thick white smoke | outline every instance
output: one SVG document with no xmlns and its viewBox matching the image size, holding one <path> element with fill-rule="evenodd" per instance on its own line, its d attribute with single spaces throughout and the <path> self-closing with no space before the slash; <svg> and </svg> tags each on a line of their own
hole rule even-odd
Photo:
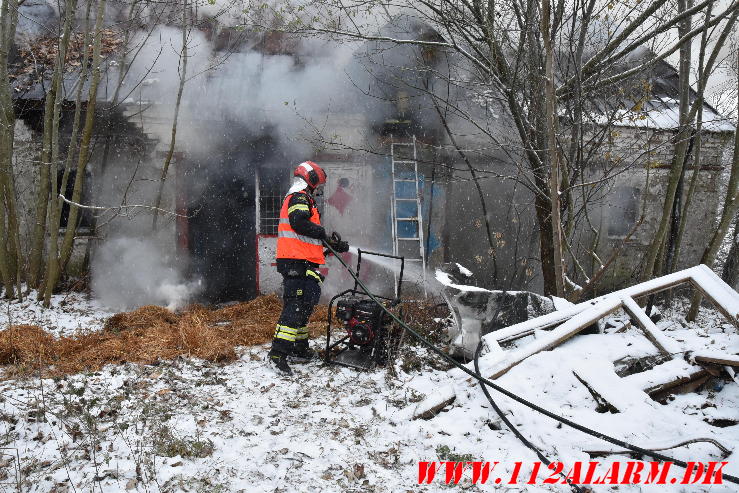
<svg viewBox="0 0 739 493">
<path fill-rule="evenodd" d="M 170 254 L 166 254 L 155 238 L 135 237 L 122 237 L 107 240 L 103 248 L 98 251 L 93 264 L 93 289 L 96 295 L 105 306 L 117 310 L 126 310 L 149 304 L 161 305 L 173 310 L 183 307 L 198 291 L 200 286 L 198 282 L 186 282 L 182 277 L 177 267 L 176 259 Z"/>
<path fill-rule="evenodd" d="M 229 136 L 222 135 L 224 123 L 253 136 L 269 134 L 279 148 L 281 156 L 295 156 L 297 160 L 310 158 L 318 149 L 346 150 L 366 145 L 372 124 L 384 117 L 390 103 L 368 95 L 377 91 L 377 74 L 371 74 L 355 56 L 360 43 L 336 42 L 314 39 L 293 39 L 272 33 L 253 33 L 232 52 L 224 51 L 214 30 L 208 36 L 197 28 L 187 32 L 187 61 L 186 80 L 177 126 L 176 150 L 208 166 L 219 167 L 216 157 L 222 154 Z M 148 135 L 159 140 L 158 152 L 139 165 L 132 156 L 117 156 L 117 164 L 108 166 L 103 176 L 98 177 L 96 204 L 114 206 L 119 205 L 124 189 L 130 203 L 150 204 L 156 191 L 163 160 L 161 154 L 169 145 L 175 104 L 182 68 L 182 31 L 175 27 L 159 27 L 151 32 L 141 30 L 132 37 L 131 46 L 136 58 L 130 61 L 119 97 L 127 107 L 142 113 L 131 118 Z M 168 234 L 162 233 L 163 241 L 152 241 L 149 237 L 152 222 L 144 214 L 133 221 L 111 222 L 108 239 L 96 250 L 93 273 L 95 291 L 109 303 L 128 307 L 152 302 L 176 305 L 195 291 L 177 270 L 177 265 L 167 253 L 172 251 L 175 235 L 168 217 Z M 402 65 L 408 56 L 387 50 L 380 53 L 383 63 L 395 68 Z M 230 6 L 229 15 L 235 15 L 237 3 L 217 4 L 200 9 L 200 19 Z M 218 200 L 208 194 L 214 192 L 204 186 L 201 190 L 188 190 L 188 205 L 196 203 L 199 195 L 207 200 Z M 253 180 L 253 168 L 243 166 L 230 172 Z M 166 191 L 172 196 L 173 170 L 169 171 Z M 218 21 L 236 23 L 236 17 L 230 18 L 224 14 Z M 136 276 L 143 269 L 156 274 Z M 164 201 L 163 208 L 173 208 L 173 203 Z M 126 239 L 121 239 L 121 225 L 126 231 Z M 114 83 L 119 79 L 113 74 L 108 80 Z M 350 125 L 342 119 L 352 117 Z"/>
</svg>

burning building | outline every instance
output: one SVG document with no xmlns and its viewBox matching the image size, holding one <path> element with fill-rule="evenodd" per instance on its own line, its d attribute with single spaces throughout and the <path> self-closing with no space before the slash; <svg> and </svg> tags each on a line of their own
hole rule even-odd
<svg viewBox="0 0 739 493">
<path fill-rule="evenodd" d="M 439 48 L 371 42 L 340 44 L 293 38 L 277 32 L 253 32 L 224 29 L 213 18 L 189 32 L 188 77 L 179 114 L 171 171 L 164 183 L 162 209 L 172 211 L 152 233 L 149 214 L 115 218 L 85 241 L 100 279 L 144 274 L 150 264 L 111 266 L 120 255 L 102 255 L 112 239 L 124 237 L 156 242 L 156 248 L 133 258 L 165 261 L 175 271 L 170 284 L 198 282 L 199 297 L 212 302 L 246 299 L 279 289 L 280 279 L 273 266 L 279 210 L 295 164 L 305 160 L 317 161 L 329 174 L 321 204 L 324 224 L 355 245 L 374 251 L 395 252 L 430 268 L 446 262 L 461 262 L 483 280 L 496 273 L 497 286 L 541 290 L 541 276 L 538 261 L 538 231 L 531 190 L 526 188 L 518 139 L 510 116 L 501 100 L 488 90 L 471 90 L 455 85 L 460 63 Z M 580 258 L 592 258 L 590 268 L 618 248 L 624 248 L 602 286 L 627 284 L 637 268 L 660 213 L 676 128 L 677 71 L 664 62 L 646 77 L 650 93 L 638 110 L 624 98 L 606 98 L 586 132 L 606 128 L 608 136 L 594 155 L 594 176 L 607 167 L 609 178 L 588 189 L 587 200 L 594 205 L 572 225 Z M 169 151 L 181 50 L 181 31 L 163 25 L 152 33 L 136 33 L 131 42 L 142 47 L 137 59 L 116 65 L 113 50 L 105 66 L 107 81 L 99 91 L 99 121 L 85 199 L 99 207 L 151 203 L 161 180 L 161 167 Z M 734 128 L 706 103 L 703 110 L 716 121 L 704 126 L 703 158 L 697 170 L 696 211 L 689 223 L 690 233 L 676 266 L 692 265 L 699 259 L 702 240 L 712 226 L 727 143 Z M 38 118 L 44 91 L 38 80 L 15 97 L 22 139 L 31 154 L 37 152 Z M 441 36 L 430 27 L 409 19 L 401 29 L 418 39 L 441 40 Z M 475 119 L 486 122 L 486 135 L 476 126 Z M 618 115 L 599 124 L 597 115 Z M 160 282 L 159 274 L 147 278 L 147 284 Z M 28 184 L 33 183 L 33 169 L 28 164 Z M 460 108 L 472 118 L 460 118 Z M 137 249 L 133 241 L 123 250 Z"/>
</svg>

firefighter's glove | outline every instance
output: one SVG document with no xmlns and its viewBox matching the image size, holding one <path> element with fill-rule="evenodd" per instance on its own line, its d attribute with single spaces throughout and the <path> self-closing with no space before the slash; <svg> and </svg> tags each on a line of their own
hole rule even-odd
<svg viewBox="0 0 739 493">
<path fill-rule="evenodd" d="M 330 247 L 337 253 L 344 253 L 349 251 L 349 246 L 348 242 L 342 240 L 339 234 L 334 231 L 331 236 L 324 241 Z"/>
</svg>

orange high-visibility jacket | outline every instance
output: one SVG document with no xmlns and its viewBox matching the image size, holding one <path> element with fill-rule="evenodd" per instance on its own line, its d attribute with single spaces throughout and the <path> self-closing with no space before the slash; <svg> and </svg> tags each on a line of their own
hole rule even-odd
<svg viewBox="0 0 739 493">
<path fill-rule="evenodd" d="M 321 240 L 298 234 L 291 226 L 289 220 L 290 209 L 289 204 L 292 194 L 286 196 L 283 202 L 280 214 L 278 229 L 277 251 L 276 258 L 281 259 L 294 259 L 305 260 L 317 264 L 325 264 L 325 259 L 323 252 L 323 246 Z M 310 198 L 309 203 L 310 221 L 320 226 L 320 215 L 314 201 Z M 299 193 L 304 193 L 308 195 L 306 191 L 296 192 Z"/>
</svg>

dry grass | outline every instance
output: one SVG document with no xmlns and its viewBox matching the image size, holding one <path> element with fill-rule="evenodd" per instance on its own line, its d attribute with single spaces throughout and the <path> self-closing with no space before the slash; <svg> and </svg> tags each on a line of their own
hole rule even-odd
<svg viewBox="0 0 739 493">
<path fill-rule="evenodd" d="M 251 301 L 213 310 L 200 305 L 193 305 L 178 313 L 156 306 L 144 306 L 134 311 L 115 315 L 107 321 L 102 331 L 71 337 L 55 338 L 40 327 L 24 325 L 14 326 L 0 332 L 0 364 L 8 366 L 5 377 L 17 376 L 39 371 L 48 377 L 98 369 L 107 364 L 127 361 L 145 364 L 181 356 L 191 356 L 217 362 L 227 362 L 236 359 L 235 347 L 266 343 L 272 339 L 274 327 L 283 305 L 277 295 L 259 296 Z M 324 333 L 327 314 L 327 306 L 317 306 L 308 327 L 312 338 Z"/>
</svg>

